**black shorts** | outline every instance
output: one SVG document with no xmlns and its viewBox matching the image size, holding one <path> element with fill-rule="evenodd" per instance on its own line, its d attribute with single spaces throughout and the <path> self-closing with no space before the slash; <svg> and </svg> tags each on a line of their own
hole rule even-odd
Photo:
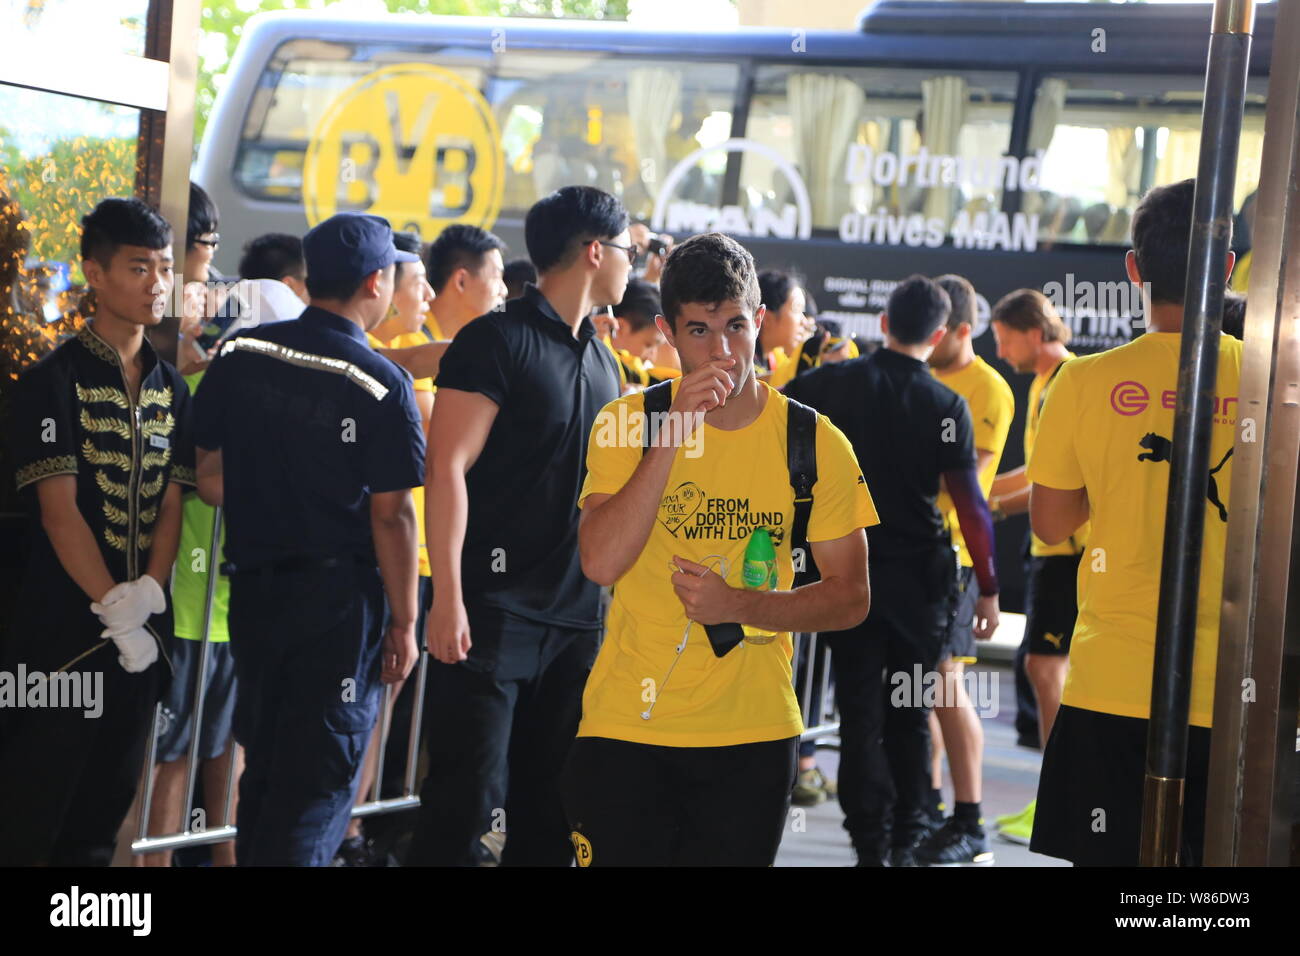
<svg viewBox="0 0 1300 956">
<path fill-rule="evenodd" d="M 1139 862 L 1148 721 L 1061 705 L 1042 761 L 1031 845 L 1031 851 L 1069 860 L 1080 866 L 1137 866 Z M 1209 728 L 1190 727 L 1183 815 L 1181 865 L 1200 865 L 1203 850 L 1210 739 Z"/>
<path fill-rule="evenodd" d="M 940 662 L 950 659 L 960 663 L 973 664 L 978 660 L 973 629 L 973 623 L 979 591 L 973 568 L 961 566 L 958 570 L 948 623 L 945 652 L 940 657 Z"/>
<path fill-rule="evenodd" d="M 1031 557 L 1028 566 L 1025 643 L 1027 653 L 1049 655 L 1068 655 L 1071 638 L 1077 616 L 1077 575 L 1082 554 Z"/>
<path fill-rule="evenodd" d="M 193 707 L 202 643 L 196 640 L 178 639 L 171 642 L 174 677 L 163 699 L 158 719 L 158 735 L 157 762 L 167 763 L 186 758 L 191 740 Z M 235 670 L 229 642 L 210 642 L 205 696 L 198 758 L 204 760 L 214 759 L 224 752 L 230 737 L 236 696 Z"/>
<path fill-rule="evenodd" d="M 561 785 L 578 866 L 772 866 L 787 822 L 790 793 L 795 779 L 798 737 L 723 747 L 668 747 L 595 737 L 579 737 L 571 746 Z"/>
</svg>

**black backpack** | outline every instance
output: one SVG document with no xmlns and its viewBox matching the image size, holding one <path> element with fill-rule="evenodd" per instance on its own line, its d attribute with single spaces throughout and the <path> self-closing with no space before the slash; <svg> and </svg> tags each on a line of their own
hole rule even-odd
<svg viewBox="0 0 1300 956">
<path fill-rule="evenodd" d="M 787 462 L 790 484 L 794 492 L 794 512 L 790 540 L 791 553 L 799 546 L 805 551 L 805 570 L 796 572 L 795 585 L 816 581 L 818 577 L 806 539 L 808 523 L 814 501 L 813 488 L 817 480 L 816 447 L 816 428 L 818 415 L 815 410 L 787 397 Z M 643 392 L 645 402 L 646 426 L 643 430 L 643 450 L 651 445 L 656 435 L 660 415 L 668 412 L 672 398 L 671 392 L 672 380 L 647 387 Z"/>
</svg>

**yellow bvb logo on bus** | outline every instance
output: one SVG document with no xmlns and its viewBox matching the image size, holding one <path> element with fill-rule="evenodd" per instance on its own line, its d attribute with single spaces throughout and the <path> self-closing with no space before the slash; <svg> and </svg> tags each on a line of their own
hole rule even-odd
<svg viewBox="0 0 1300 956">
<path fill-rule="evenodd" d="M 390 65 L 369 73 L 339 95 L 327 109 L 307 148 L 303 185 L 305 213 L 311 226 L 340 211 L 366 212 L 386 217 L 395 229 L 413 231 L 430 240 L 447 225 L 463 222 L 490 229 L 501 206 L 504 170 L 499 130 L 491 110 L 481 94 L 453 71 L 422 63 Z"/>
</svg>

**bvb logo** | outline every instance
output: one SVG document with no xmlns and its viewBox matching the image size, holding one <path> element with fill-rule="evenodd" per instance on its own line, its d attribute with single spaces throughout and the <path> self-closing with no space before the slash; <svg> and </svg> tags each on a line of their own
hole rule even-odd
<svg viewBox="0 0 1300 956">
<path fill-rule="evenodd" d="M 340 211 L 365 212 L 386 217 L 394 228 L 432 237 L 451 223 L 467 223 L 489 229 L 500 210 L 505 162 L 499 146 L 500 134 L 491 109 L 478 91 L 452 71 L 426 64 L 396 64 L 369 73 L 338 96 L 331 104 L 311 138 L 305 160 L 303 190 L 306 217 L 312 226 Z"/>
<path fill-rule="evenodd" d="M 578 867 L 587 867 L 591 865 L 592 859 L 592 848 L 590 842 L 579 832 L 575 830 L 571 832 L 571 840 L 573 844 Z"/>
</svg>

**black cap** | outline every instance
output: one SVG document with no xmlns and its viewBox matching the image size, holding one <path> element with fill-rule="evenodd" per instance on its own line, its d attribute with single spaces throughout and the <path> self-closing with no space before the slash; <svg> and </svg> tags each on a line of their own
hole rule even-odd
<svg viewBox="0 0 1300 956">
<path fill-rule="evenodd" d="M 345 212 L 332 216 L 311 229 L 303 238 L 303 250 L 308 275 L 331 276 L 343 281 L 360 279 L 395 262 L 419 262 L 419 255 L 398 251 L 393 244 L 393 232 L 387 219 L 373 215 Z"/>
</svg>

